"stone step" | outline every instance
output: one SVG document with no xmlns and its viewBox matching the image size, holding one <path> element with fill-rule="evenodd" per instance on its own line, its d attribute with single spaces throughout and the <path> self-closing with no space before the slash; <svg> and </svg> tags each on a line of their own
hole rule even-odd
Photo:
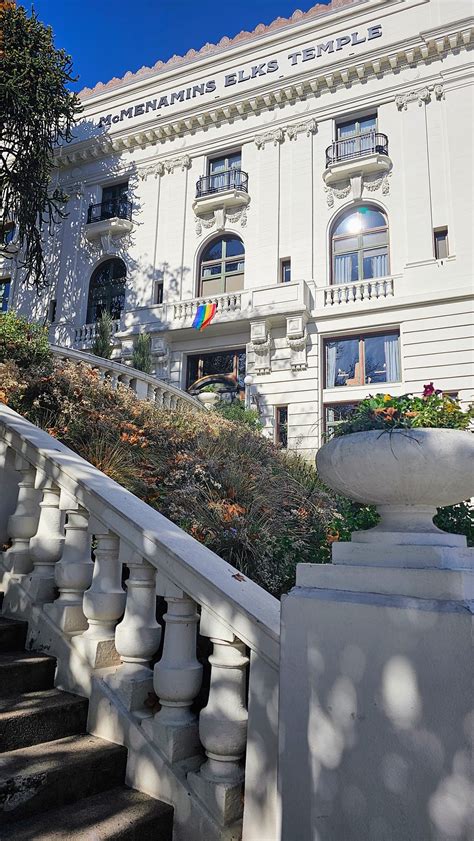
<svg viewBox="0 0 474 841">
<path fill-rule="evenodd" d="M 25 693 L 21 695 L 12 695 L 0 698 L 0 752 L 9 751 L 85 732 L 86 728 L 88 704 L 87 699 L 54 689 Z"/>
<path fill-rule="evenodd" d="M 56 665 L 56 659 L 50 656 L 22 651 L 0 654 L 0 694 L 5 695 L 11 695 L 19 693 L 36 691 L 53 688 L 54 683 L 54 676 Z"/>
<path fill-rule="evenodd" d="M 18 819 L 23 819 L 52 808 L 56 808 L 120 785 L 124 783 L 127 757 L 126 748 L 87 734 L 70 736 L 62 739 L 14 750 L 0 755 L 0 826 Z"/>
<path fill-rule="evenodd" d="M 0 615 L 0 652 L 7 652 L 19 650 L 23 650 L 25 646 L 28 626 L 27 622 L 10 619 Z"/>
<path fill-rule="evenodd" d="M 118 787 L 80 801 L 72 808 L 67 806 L 37 815 L 35 817 L 19 821 L 2 828 L 1 841 L 172 841 L 173 811 L 172 807 L 137 791 L 122 787 Z"/>
</svg>

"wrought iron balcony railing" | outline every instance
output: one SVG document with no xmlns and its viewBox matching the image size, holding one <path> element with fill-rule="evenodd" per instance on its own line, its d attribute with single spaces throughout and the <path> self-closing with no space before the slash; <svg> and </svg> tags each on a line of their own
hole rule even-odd
<svg viewBox="0 0 474 841">
<path fill-rule="evenodd" d="M 131 221 L 132 215 L 132 202 L 125 198 L 115 198 L 98 204 L 90 205 L 88 209 L 87 223 L 92 223 L 114 218 L 125 219 Z"/>
<path fill-rule="evenodd" d="M 230 169 L 222 172 L 206 176 L 202 176 L 197 182 L 196 187 L 196 198 L 198 198 L 232 189 L 240 190 L 244 192 L 248 192 L 248 174 L 240 169 Z"/>
<path fill-rule="evenodd" d="M 355 135 L 333 142 L 326 150 L 326 168 L 336 163 L 342 162 L 372 154 L 388 155 L 388 139 L 386 135 L 378 132 L 369 132 Z"/>
</svg>

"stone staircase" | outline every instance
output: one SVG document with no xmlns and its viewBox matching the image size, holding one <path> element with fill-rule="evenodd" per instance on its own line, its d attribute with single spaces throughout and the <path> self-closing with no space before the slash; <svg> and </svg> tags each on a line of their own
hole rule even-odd
<svg viewBox="0 0 474 841">
<path fill-rule="evenodd" d="M 127 756 L 127 748 L 86 734 L 88 700 L 53 688 L 56 658 L 24 651 L 28 623 L 0 616 L 0 841 L 139 841 L 172 841 L 173 808 L 124 785 Z"/>
</svg>

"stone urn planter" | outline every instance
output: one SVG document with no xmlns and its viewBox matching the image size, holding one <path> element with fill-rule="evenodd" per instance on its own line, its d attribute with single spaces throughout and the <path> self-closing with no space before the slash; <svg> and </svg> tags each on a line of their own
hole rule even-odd
<svg viewBox="0 0 474 841">
<path fill-rule="evenodd" d="M 316 458 L 318 472 L 325 483 L 334 490 L 358 502 L 375 505 L 381 518 L 379 524 L 370 530 L 354 532 L 351 539 L 353 543 L 365 544 L 367 560 L 371 561 L 369 544 L 392 546 L 409 545 L 423 547 L 466 547 L 466 537 L 443 532 L 432 523 L 437 508 L 458 503 L 474 495 L 474 436 L 467 431 L 431 428 L 422 429 L 394 430 L 390 432 L 375 430 L 350 434 L 334 438 L 320 449 Z"/>
<path fill-rule="evenodd" d="M 197 398 L 203 405 L 208 410 L 212 408 L 219 399 L 219 395 L 215 392 L 202 392 L 197 394 Z"/>
</svg>

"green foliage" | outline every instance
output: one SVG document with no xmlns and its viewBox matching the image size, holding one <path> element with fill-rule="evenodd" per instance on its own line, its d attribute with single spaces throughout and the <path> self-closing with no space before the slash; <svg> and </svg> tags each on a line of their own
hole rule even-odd
<svg viewBox="0 0 474 841">
<path fill-rule="evenodd" d="M 96 334 L 92 345 L 91 352 L 95 355 L 105 359 L 110 359 L 112 350 L 112 339 L 113 321 L 109 313 L 104 311 L 97 322 L 96 327 Z"/>
<path fill-rule="evenodd" d="M 132 361 L 133 367 L 145 373 L 150 374 L 152 369 L 151 346 L 151 336 L 147 333 L 140 333 L 134 347 Z"/>
<path fill-rule="evenodd" d="M 391 431 L 396 429 L 435 428 L 467 429 L 474 414 L 472 405 L 466 412 L 462 410 L 458 399 L 444 394 L 430 383 L 424 387 L 424 391 L 421 397 L 408 394 L 397 397 L 387 394 L 376 394 L 361 401 L 347 419 L 336 426 L 334 434 L 338 436 L 369 430 Z"/>
<path fill-rule="evenodd" d="M 24 279 L 39 289 L 46 285 L 44 253 L 44 230 L 51 235 L 55 224 L 64 217 L 63 207 L 67 197 L 53 183 L 51 177 L 54 166 L 54 147 L 71 139 L 75 116 L 81 108 L 78 97 L 67 89 L 66 85 L 74 79 L 71 73 L 71 59 L 65 52 L 54 47 L 52 30 L 40 22 L 33 11 L 29 16 L 22 6 L 11 6 L 0 12 L 0 27 L 3 37 L 3 53 L 0 59 L 0 194 L 0 231 L 12 222 L 16 225 L 18 258 L 19 265 L 24 269 Z M 0 249 L 0 253 L 7 257 L 11 256 L 10 248 Z"/>
<path fill-rule="evenodd" d="M 437 509 L 437 514 L 434 518 L 434 524 L 439 528 L 450 533 L 466 535 L 468 546 L 474 546 L 474 508 L 468 500 L 455 505 Z"/>
<path fill-rule="evenodd" d="M 13 362 L 21 369 L 41 369 L 45 372 L 50 372 L 52 364 L 52 355 L 49 347 L 47 330 L 38 324 L 31 323 L 11 311 L 0 315 L 0 363 Z"/>
<path fill-rule="evenodd" d="M 251 409 L 247 409 L 242 401 L 236 400 L 230 403 L 219 399 L 214 408 L 221 416 L 229 420 L 246 426 L 256 431 L 262 430 L 263 425 L 260 420 L 259 413 L 255 410 Z"/>
</svg>

